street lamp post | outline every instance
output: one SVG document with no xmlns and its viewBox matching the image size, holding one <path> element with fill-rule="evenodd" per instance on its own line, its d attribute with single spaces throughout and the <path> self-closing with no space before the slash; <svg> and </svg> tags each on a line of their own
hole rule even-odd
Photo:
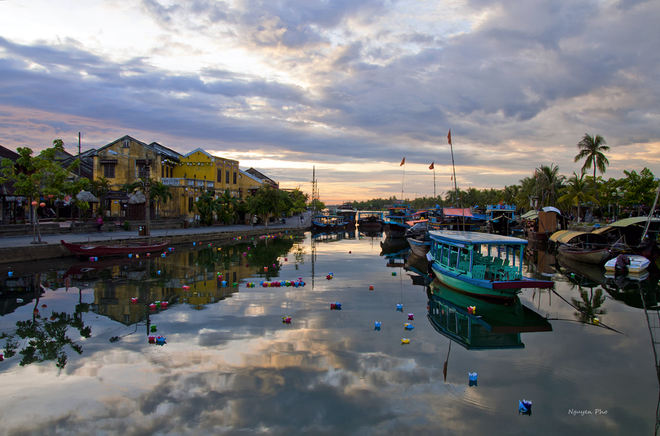
<svg viewBox="0 0 660 436">
<path fill-rule="evenodd" d="M 145 236 L 150 236 L 150 209 L 149 186 L 149 167 L 147 167 L 147 173 L 146 182 L 141 182 L 143 185 L 145 193 L 145 226 L 144 230 Z M 108 150 L 108 153 L 112 155 L 120 155 L 134 160 L 135 166 L 135 179 L 139 181 L 138 173 L 137 162 L 135 158 L 129 155 L 117 152 L 113 150 Z"/>
</svg>

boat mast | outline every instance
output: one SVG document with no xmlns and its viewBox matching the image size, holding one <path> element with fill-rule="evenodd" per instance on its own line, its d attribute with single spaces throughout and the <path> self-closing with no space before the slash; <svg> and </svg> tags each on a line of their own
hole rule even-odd
<svg viewBox="0 0 660 436">
<path fill-rule="evenodd" d="M 454 159 L 453 150 L 453 146 L 451 138 L 451 128 L 447 136 L 450 146 L 452 162 L 453 176 L 455 188 L 455 203 L 457 207 L 458 205 L 458 193 L 456 177 Z M 465 220 L 464 211 L 461 203 L 461 212 L 463 224 L 463 229 L 465 232 Z"/>
</svg>

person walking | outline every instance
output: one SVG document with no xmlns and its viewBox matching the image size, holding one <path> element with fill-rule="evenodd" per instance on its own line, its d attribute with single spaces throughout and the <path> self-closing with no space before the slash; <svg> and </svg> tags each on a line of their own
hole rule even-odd
<svg viewBox="0 0 660 436">
<path fill-rule="evenodd" d="M 99 214 L 96 220 L 96 225 L 99 233 L 101 233 L 103 224 L 104 224 L 102 215 L 100 214 Z"/>
<path fill-rule="evenodd" d="M 253 227 L 256 227 L 258 220 L 257 216 L 255 215 L 257 214 L 254 214 L 252 219 Z"/>
</svg>

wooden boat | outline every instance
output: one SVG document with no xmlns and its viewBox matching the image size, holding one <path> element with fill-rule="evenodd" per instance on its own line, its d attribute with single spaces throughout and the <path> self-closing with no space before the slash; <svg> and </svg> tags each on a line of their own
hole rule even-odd
<svg viewBox="0 0 660 436">
<path fill-rule="evenodd" d="M 550 241 L 556 244 L 558 252 L 562 254 L 565 258 L 585 263 L 600 265 L 611 257 L 611 249 L 606 238 L 599 234 L 592 232 L 582 232 L 563 230 L 553 233 L 550 238 Z"/>
<path fill-rule="evenodd" d="M 446 287 L 434 280 L 428 287 L 427 294 L 429 299 L 428 306 L 428 319 L 437 332 L 457 343 L 469 350 L 504 349 L 524 348 L 524 344 L 521 339 L 521 333 L 548 332 L 553 330 L 547 319 L 536 312 L 524 306 L 517 297 L 506 304 L 496 303 L 461 293 Z M 474 312 L 469 311 L 468 307 L 474 307 Z"/>
<path fill-rule="evenodd" d="M 406 232 L 405 236 L 410 246 L 413 253 L 419 256 L 425 256 L 430 250 L 431 241 L 428 233 L 429 229 L 429 221 L 425 219 L 423 220 L 408 221 L 405 223 L 411 226 Z"/>
<path fill-rule="evenodd" d="M 602 228 L 595 229 L 592 233 L 602 235 L 610 243 L 613 253 L 630 252 L 643 256 L 651 260 L 656 260 L 660 255 L 660 250 L 656 241 L 660 235 L 660 218 L 648 217 L 632 217 L 613 222 Z M 649 238 L 645 239 L 648 234 Z"/>
<path fill-rule="evenodd" d="M 347 227 L 354 227 L 357 223 L 357 217 L 358 211 L 353 207 L 351 203 L 343 203 L 340 207 L 336 209 L 334 213 L 339 216 L 343 217 Z"/>
<path fill-rule="evenodd" d="M 626 269 L 629 274 L 638 274 L 647 269 L 650 264 L 650 262 L 646 257 L 638 255 L 630 255 L 622 254 L 605 263 L 605 267 L 606 271 L 611 272 L 615 272 L 617 269 L 617 262 L 620 256 L 625 256 L 630 263 L 626 265 Z"/>
<path fill-rule="evenodd" d="M 170 241 L 168 240 L 162 242 L 150 244 L 143 242 L 134 242 L 123 245 L 104 245 L 84 244 L 68 243 L 61 239 L 61 245 L 73 253 L 80 256 L 100 257 L 117 256 L 122 256 L 130 254 L 153 253 L 158 253 L 165 250 Z"/>
<path fill-rule="evenodd" d="M 312 223 L 314 230 L 319 231 L 330 232 L 334 231 L 343 230 L 347 228 L 347 223 L 344 217 L 336 215 L 317 215 L 312 218 Z"/>
<path fill-rule="evenodd" d="M 456 290 L 485 297 L 503 299 L 511 299 L 523 288 L 553 288 L 554 282 L 529 278 L 522 275 L 524 247 L 529 241 L 512 237 L 473 232 L 453 231 L 430 231 L 431 244 L 432 268 L 438 280 L 447 286 Z"/>
<path fill-rule="evenodd" d="M 405 232 L 410 226 L 405 223 L 413 219 L 411 210 L 408 205 L 400 204 L 395 204 L 388 207 L 388 215 L 384 217 L 384 221 L 383 230 L 388 237 L 393 238 L 401 238 L 405 237 Z"/>
<path fill-rule="evenodd" d="M 382 230 L 384 222 L 382 216 L 382 212 L 358 212 L 358 224 L 361 230 L 368 231 L 378 231 Z"/>
</svg>

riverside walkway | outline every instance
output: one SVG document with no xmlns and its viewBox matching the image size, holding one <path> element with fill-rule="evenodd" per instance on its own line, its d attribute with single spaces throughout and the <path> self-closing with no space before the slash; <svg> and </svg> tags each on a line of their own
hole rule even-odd
<svg viewBox="0 0 660 436">
<path fill-rule="evenodd" d="M 73 243 L 90 243 L 110 245 L 129 240 L 139 241 L 156 240 L 169 240 L 172 245 L 209 241 L 229 242 L 238 237 L 251 237 L 260 235 L 284 232 L 303 232 L 311 228 L 311 218 L 307 213 L 301 222 L 300 216 L 295 216 L 287 219 L 285 223 L 269 223 L 267 227 L 263 225 L 254 226 L 250 225 L 234 225 L 211 227 L 200 227 L 150 230 L 151 236 L 139 236 L 138 230 L 124 231 L 123 230 L 68 234 L 48 234 L 41 237 L 42 244 L 34 244 L 34 236 L 9 236 L 0 238 L 0 264 L 12 263 L 75 256 L 59 244 L 61 240 Z"/>
</svg>

